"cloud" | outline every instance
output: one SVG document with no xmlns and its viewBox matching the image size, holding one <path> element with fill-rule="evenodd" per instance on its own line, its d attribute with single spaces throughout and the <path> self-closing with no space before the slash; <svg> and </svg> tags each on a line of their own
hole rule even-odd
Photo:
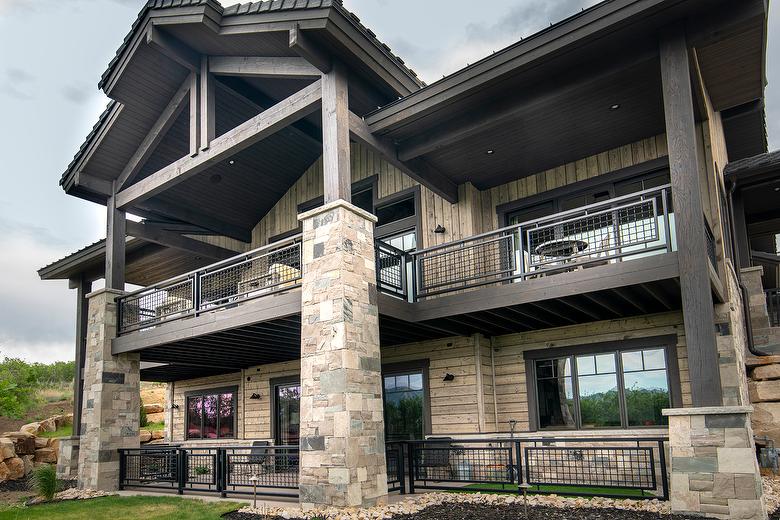
<svg viewBox="0 0 780 520">
<path fill-rule="evenodd" d="M 41 227 L 0 218 L 0 250 L 4 252 L 0 257 L 0 271 L 3 275 L 3 282 L 0 286 L 0 356 L 22 357 L 28 360 L 50 361 L 60 359 L 71 359 L 73 355 L 75 300 L 73 292 L 68 290 L 66 281 L 42 281 L 38 278 L 37 269 L 64 255 L 68 247 L 63 241 Z"/>
<path fill-rule="evenodd" d="M 79 104 L 84 104 L 90 99 L 91 95 L 88 89 L 81 85 L 77 86 L 73 85 L 66 85 L 60 89 L 61 94 L 68 100 L 74 103 Z"/>
<path fill-rule="evenodd" d="M 35 77 L 23 69 L 12 67 L 6 69 L 4 76 L 0 82 L 0 92 L 18 100 L 29 100 L 35 97 L 30 90 Z"/>
</svg>

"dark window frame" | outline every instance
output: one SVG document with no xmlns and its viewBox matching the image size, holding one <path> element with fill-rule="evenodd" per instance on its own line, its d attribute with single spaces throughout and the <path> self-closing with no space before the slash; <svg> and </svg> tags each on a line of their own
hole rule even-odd
<svg viewBox="0 0 780 520">
<path fill-rule="evenodd" d="M 415 215 L 401 219 L 397 221 L 375 227 L 375 238 L 380 239 L 396 235 L 413 230 L 416 236 L 416 239 L 419 249 L 420 245 L 420 236 L 422 229 L 421 194 L 421 189 L 419 185 L 416 185 L 375 201 L 374 209 L 374 213 L 383 207 L 413 197 L 414 199 Z"/>
<path fill-rule="evenodd" d="M 601 175 L 511 201 L 497 206 L 496 212 L 500 226 L 509 226 L 512 214 L 546 202 L 554 201 L 554 213 L 559 212 L 559 203 L 561 199 L 565 199 L 585 193 L 606 190 L 610 191 L 610 196 L 614 198 L 614 185 L 637 177 L 651 176 L 664 171 L 669 171 L 669 165 L 668 158 L 662 157 Z"/>
<path fill-rule="evenodd" d="M 423 359 L 382 365 L 381 374 L 383 413 L 385 415 L 384 382 L 385 376 L 401 375 L 413 372 L 421 372 L 423 376 L 423 438 L 432 434 L 431 404 L 429 379 L 430 359 Z M 385 422 L 385 436 L 387 426 Z"/>
<path fill-rule="evenodd" d="M 643 426 L 631 426 L 627 424 L 627 411 L 625 407 L 625 391 L 623 382 L 624 374 L 618 354 L 622 352 L 651 349 L 663 348 L 665 353 L 667 377 L 670 396 L 670 408 L 682 407 L 682 398 L 677 350 L 677 335 L 663 335 L 625 340 L 594 343 L 577 346 L 548 349 L 535 349 L 524 352 L 527 397 L 530 431 L 553 431 L 557 430 L 582 431 L 642 429 L 663 428 L 663 425 Z M 577 387 L 576 356 L 592 354 L 606 354 L 615 352 L 621 423 L 621 426 L 597 428 L 581 428 L 581 420 Z M 537 387 L 536 382 L 536 361 L 565 358 L 572 358 L 572 381 L 574 392 L 576 426 L 572 428 L 556 427 L 550 428 L 540 428 Z"/>
<path fill-rule="evenodd" d="M 216 395 L 219 403 L 219 395 L 228 393 L 232 393 L 233 423 L 233 435 L 228 437 L 223 437 L 219 435 L 220 418 L 217 412 L 217 435 L 216 440 L 222 439 L 238 439 L 238 396 L 239 386 L 234 386 L 211 388 L 207 388 L 185 392 L 184 396 L 185 400 L 185 422 L 184 427 L 186 440 L 215 440 L 203 437 L 204 419 L 203 413 L 201 416 L 201 425 L 200 429 L 201 437 L 190 437 L 189 432 L 189 399 L 195 397 L 202 397 Z"/>
<path fill-rule="evenodd" d="M 275 378 L 269 380 L 270 394 L 270 407 L 271 411 L 270 424 L 270 431 L 275 445 L 279 443 L 278 421 L 277 417 L 278 409 L 278 405 L 276 388 L 279 386 L 290 386 L 296 384 L 301 387 L 301 379 L 299 375 L 294 375 Z"/>
</svg>

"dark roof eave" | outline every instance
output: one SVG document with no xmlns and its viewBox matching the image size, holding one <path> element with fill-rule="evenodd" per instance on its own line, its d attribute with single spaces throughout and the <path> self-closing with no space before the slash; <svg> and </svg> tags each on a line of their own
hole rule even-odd
<svg viewBox="0 0 780 520">
<path fill-rule="evenodd" d="M 762 176 L 761 180 L 766 180 L 766 174 L 774 172 L 780 174 L 780 149 L 775 151 L 767 152 L 728 163 L 724 169 L 724 176 L 727 181 L 736 182 L 748 182 Z"/>
</svg>

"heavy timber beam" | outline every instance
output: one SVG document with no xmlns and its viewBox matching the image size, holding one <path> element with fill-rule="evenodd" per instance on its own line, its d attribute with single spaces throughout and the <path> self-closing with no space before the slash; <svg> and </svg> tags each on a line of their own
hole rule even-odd
<svg viewBox="0 0 780 520">
<path fill-rule="evenodd" d="M 185 157 L 117 193 L 117 207 L 125 208 L 145 200 L 203 171 L 215 163 L 222 161 L 260 141 L 316 110 L 320 103 L 322 96 L 321 81 L 317 81 L 258 115 L 212 141 L 209 148 L 201 152 L 196 157 Z"/>
<path fill-rule="evenodd" d="M 200 65 L 200 58 L 197 52 L 187 46 L 175 38 L 165 33 L 153 24 L 150 24 L 147 30 L 146 37 L 147 44 L 156 48 L 163 54 L 192 72 L 198 72 Z"/>
<path fill-rule="evenodd" d="M 209 62 L 211 73 L 216 75 L 231 76 L 243 76 L 263 78 L 286 79 L 318 79 L 321 75 L 320 71 L 303 58 L 291 57 L 265 57 L 211 56 Z"/>
<path fill-rule="evenodd" d="M 660 37 L 660 59 L 672 195 L 675 212 L 681 292 L 691 386 L 691 398 L 693 407 L 716 406 L 722 405 L 719 362 L 714 326 L 714 311 L 709 276 L 708 258 L 701 252 L 706 250 L 703 210 L 698 177 L 699 167 L 688 49 L 684 27 L 679 23 L 666 29 Z"/>
<path fill-rule="evenodd" d="M 210 71 L 209 57 L 203 56 L 201 60 L 200 79 L 200 89 L 199 93 L 200 101 L 200 129 L 201 133 L 200 142 L 200 147 L 201 151 L 207 150 L 215 137 L 216 127 L 215 123 L 216 119 L 215 112 L 215 84 L 214 79 Z"/>
<path fill-rule="evenodd" d="M 322 73 L 326 74 L 330 72 L 332 67 L 332 63 L 330 57 L 326 55 L 315 45 L 310 42 L 308 38 L 297 24 L 289 30 L 289 48 L 293 50 Z"/>
<path fill-rule="evenodd" d="M 106 245 L 105 268 L 105 285 L 107 289 L 111 289 L 124 290 L 125 280 L 125 254 L 126 232 L 126 217 L 125 212 L 117 208 L 116 201 L 116 195 L 107 198 L 107 226 Z"/>
<path fill-rule="evenodd" d="M 239 226 L 225 222 L 216 218 L 199 212 L 190 206 L 182 206 L 169 202 L 171 201 L 162 202 L 155 200 L 146 200 L 133 206 L 134 211 L 140 215 L 145 217 L 156 216 L 161 216 L 178 220 L 196 225 L 204 229 L 211 231 L 215 234 L 221 235 L 247 243 L 251 242 L 251 231 Z"/>
<path fill-rule="evenodd" d="M 215 260 L 223 260 L 239 254 L 239 251 L 234 251 L 162 229 L 157 226 L 138 222 L 128 221 L 126 224 L 126 231 L 128 235 L 171 248 L 181 250 Z"/>
<path fill-rule="evenodd" d="M 334 63 L 332 70 L 327 74 L 323 75 L 322 84 L 322 124 L 323 148 L 324 204 L 339 200 L 351 201 L 350 145 L 349 136 L 348 80 L 346 67 L 340 63 Z"/>
<path fill-rule="evenodd" d="M 421 160 L 417 160 L 413 166 L 399 160 L 396 151 L 395 145 L 387 139 L 373 134 L 365 121 L 359 116 L 350 111 L 349 116 L 350 133 L 353 139 L 373 149 L 391 164 L 413 179 L 427 187 L 450 203 L 458 203 L 458 186 L 437 170 Z"/>
<path fill-rule="evenodd" d="M 136 151 L 116 181 L 117 188 L 121 189 L 126 185 L 132 182 L 137 174 L 146 162 L 173 124 L 183 109 L 189 95 L 193 80 L 191 74 L 184 81 L 178 90 L 173 96 Z"/>
</svg>

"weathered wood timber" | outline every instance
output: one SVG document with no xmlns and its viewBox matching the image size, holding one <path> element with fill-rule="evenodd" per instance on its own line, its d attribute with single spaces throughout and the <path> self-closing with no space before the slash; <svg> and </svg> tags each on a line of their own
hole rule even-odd
<svg viewBox="0 0 780 520">
<path fill-rule="evenodd" d="M 204 150 L 194 157 L 185 157 L 117 193 L 117 206 L 123 208 L 145 200 L 199 173 L 215 163 L 224 160 L 314 111 L 319 105 L 322 95 L 321 82 L 317 81 L 258 115 L 212 141 L 208 150 Z"/>
<path fill-rule="evenodd" d="M 151 242 L 216 260 L 221 260 L 229 258 L 239 253 L 239 251 L 234 251 L 195 239 L 184 236 L 180 234 L 163 229 L 153 224 L 127 221 L 126 226 L 126 230 L 127 234 Z"/>
<path fill-rule="evenodd" d="M 323 75 L 322 84 L 322 123 L 323 147 L 324 200 L 325 204 L 341 199 L 351 201 L 350 145 L 349 136 L 348 78 L 347 67 L 336 61 L 328 74 Z"/>
<path fill-rule="evenodd" d="M 289 79 L 319 79 L 322 73 L 315 67 L 303 58 L 289 57 L 227 56 L 209 56 L 209 63 L 211 74 L 226 76 L 240 76 L 264 78 Z"/>
<path fill-rule="evenodd" d="M 125 253 L 126 231 L 126 216 L 125 212 L 117 207 L 116 200 L 116 194 L 108 199 L 107 208 L 106 262 L 105 273 L 105 282 L 106 288 L 111 289 L 124 290 L 125 280 Z"/>
<path fill-rule="evenodd" d="M 299 24 L 295 24 L 289 31 L 289 47 L 297 53 L 322 73 L 327 74 L 332 70 L 332 60 L 320 50 L 320 48 L 313 44 L 304 33 Z"/>
<path fill-rule="evenodd" d="M 201 58 L 200 77 L 200 130 L 201 132 L 200 145 L 201 152 L 207 150 L 215 137 L 216 125 L 215 102 L 215 86 L 214 79 L 210 71 L 209 59 L 206 55 Z"/>
<path fill-rule="evenodd" d="M 660 41 L 661 67 L 672 193 L 676 219 L 676 228 L 681 289 L 686 336 L 689 347 L 689 364 L 692 384 L 691 393 L 694 406 L 719 406 L 722 402 L 717 346 L 713 324 L 714 314 L 709 275 L 708 258 L 703 253 L 706 249 L 704 218 L 698 175 L 699 167 L 697 154 L 696 131 L 687 42 L 682 23 L 667 28 Z"/>
</svg>

